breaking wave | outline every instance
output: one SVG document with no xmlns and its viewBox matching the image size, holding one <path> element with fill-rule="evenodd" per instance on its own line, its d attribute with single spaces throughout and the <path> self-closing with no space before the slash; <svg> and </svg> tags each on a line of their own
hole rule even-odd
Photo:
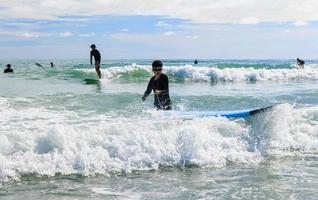
<svg viewBox="0 0 318 200">
<path fill-rule="evenodd" d="M 287 69 L 282 69 L 254 68 L 250 67 L 246 68 L 243 67 L 239 68 L 224 68 L 222 69 L 214 67 L 201 67 L 189 65 L 185 65 L 181 66 L 168 66 L 164 67 L 164 73 L 168 74 L 170 79 L 173 81 L 224 81 L 228 82 L 233 81 L 268 81 L 291 80 L 318 80 L 318 68 L 314 65 L 309 65 L 302 69 L 293 68 Z M 125 79 L 136 79 L 140 78 L 145 79 L 149 77 L 152 73 L 150 66 L 132 64 L 134 65 L 130 65 L 121 67 L 113 67 L 102 69 L 103 78 L 108 80 Z M 75 71 L 80 71 L 87 74 L 95 73 L 95 69 L 75 69 Z"/>
<path fill-rule="evenodd" d="M 175 167 L 186 167 L 194 165 L 201 167 L 220 167 L 232 164 L 256 164 L 270 156 L 275 157 L 301 155 L 316 155 L 318 151 L 318 107 L 311 107 L 295 108 L 289 104 L 284 104 L 277 106 L 270 112 L 257 115 L 249 119 L 242 119 L 232 120 L 220 117 L 194 119 L 185 121 L 180 119 L 167 120 L 161 112 L 147 112 L 137 118 L 116 118 L 106 115 L 97 115 L 93 117 L 88 117 L 73 111 L 54 111 L 41 108 L 26 108 L 18 110 L 11 107 L 8 99 L 0 97 L 0 180 L 5 181 L 15 179 L 28 174 L 34 174 L 50 176 L 57 174 L 67 175 L 72 174 L 80 174 L 85 176 L 136 171 L 156 170 L 160 167 L 170 166 Z M 156 119 L 157 123 L 153 123 L 152 118 Z"/>
</svg>

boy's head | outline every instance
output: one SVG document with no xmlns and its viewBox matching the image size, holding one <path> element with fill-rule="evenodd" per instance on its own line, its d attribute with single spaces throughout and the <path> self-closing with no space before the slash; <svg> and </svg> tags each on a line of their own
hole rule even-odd
<svg viewBox="0 0 318 200">
<path fill-rule="evenodd" d="M 152 64 L 152 69 L 155 74 L 161 74 L 161 73 L 163 66 L 162 62 L 159 60 L 155 60 Z"/>
</svg>

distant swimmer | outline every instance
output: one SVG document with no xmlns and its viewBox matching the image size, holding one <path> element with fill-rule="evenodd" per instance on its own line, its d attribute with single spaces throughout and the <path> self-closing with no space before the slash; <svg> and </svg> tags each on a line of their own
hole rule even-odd
<svg viewBox="0 0 318 200">
<path fill-rule="evenodd" d="M 93 44 L 90 46 L 92 50 L 91 49 L 90 56 L 90 62 L 92 66 L 92 57 L 94 57 L 95 63 L 95 68 L 96 72 L 100 79 L 101 77 L 100 67 L 101 61 L 101 56 L 100 52 L 96 49 L 96 45 L 94 44 Z"/>
<path fill-rule="evenodd" d="M 6 66 L 8 67 L 4 70 L 4 73 L 13 73 L 13 69 L 11 68 L 11 64 L 7 64 Z"/>
<path fill-rule="evenodd" d="M 164 74 L 162 72 L 163 65 L 161 61 L 157 60 L 152 63 L 152 68 L 154 75 L 150 80 L 148 84 L 147 88 L 142 98 L 142 101 L 145 101 L 147 97 L 153 90 L 154 94 L 154 106 L 159 110 L 170 110 L 172 109 L 171 104 L 171 102 L 169 94 L 169 82 L 168 77 Z"/>
<path fill-rule="evenodd" d="M 37 63 L 34 64 L 36 65 L 44 69 L 45 69 L 41 64 Z"/>
<path fill-rule="evenodd" d="M 198 64 L 198 60 L 196 60 L 195 59 L 194 64 Z"/>
<path fill-rule="evenodd" d="M 297 66 L 302 69 L 304 68 L 305 61 L 301 60 L 302 59 L 297 58 Z"/>
<path fill-rule="evenodd" d="M 50 62 L 50 67 L 53 68 L 54 68 L 54 66 L 53 62 Z"/>
</svg>

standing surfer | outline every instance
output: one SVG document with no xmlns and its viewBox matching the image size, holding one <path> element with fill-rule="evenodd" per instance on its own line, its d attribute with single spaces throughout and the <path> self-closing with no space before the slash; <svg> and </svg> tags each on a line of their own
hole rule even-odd
<svg viewBox="0 0 318 200">
<path fill-rule="evenodd" d="M 90 62 L 92 66 L 92 57 L 94 57 L 95 63 L 95 69 L 97 74 L 100 80 L 101 76 L 100 68 L 101 60 L 101 56 L 100 52 L 96 49 L 96 45 L 94 44 L 93 44 L 90 46 L 92 50 L 91 49 L 90 56 Z"/>
<path fill-rule="evenodd" d="M 297 59 L 297 66 L 302 69 L 304 68 L 305 61 L 298 58 Z"/>
<path fill-rule="evenodd" d="M 150 80 L 148 84 L 147 88 L 142 98 L 142 101 L 145 101 L 147 97 L 151 92 L 152 90 L 154 93 L 154 106 L 159 110 L 171 110 L 171 102 L 169 94 L 169 82 L 168 77 L 164 74 L 162 72 L 163 65 L 161 61 L 157 60 L 152 63 L 152 68 L 154 75 Z"/>
</svg>

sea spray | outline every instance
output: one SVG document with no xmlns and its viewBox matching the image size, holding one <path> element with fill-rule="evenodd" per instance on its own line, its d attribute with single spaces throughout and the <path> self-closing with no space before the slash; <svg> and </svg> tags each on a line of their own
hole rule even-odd
<svg viewBox="0 0 318 200">
<path fill-rule="evenodd" d="M 318 116 L 318 107 L 311 107 L 295 108 L 290 104 L 282 104 L 277 106 L 276 106 L 265 116 L 256 116 L 250 120 L 251 130 L 255 140 L 257 147 L 263 154 L 263 155 L 275 157 L 294 156 L 298 156 L 312 154 L 312 155 L 316 153 L 318 149 L 318 133 L 317 135 L 318 127 L 318 119 L 314 116 Z"/>
</svg>

